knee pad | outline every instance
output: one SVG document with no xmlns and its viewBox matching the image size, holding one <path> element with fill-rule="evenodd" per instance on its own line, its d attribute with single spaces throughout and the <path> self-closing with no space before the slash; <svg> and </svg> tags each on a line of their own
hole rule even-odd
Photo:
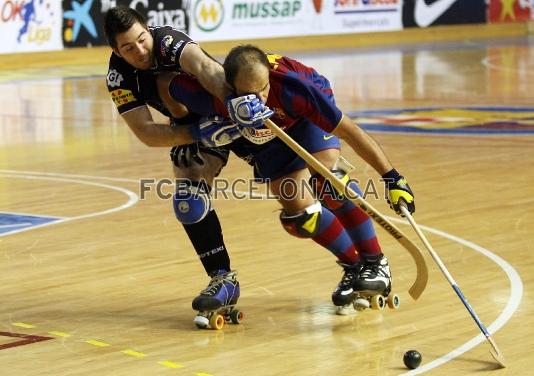
<svg viewBox="0 0 534 376">
<path fill-rule="evenodd" d="M 315 236 L 318 232 L 322 208 L 319 202 L 312 205 L 306 208 L 304 212 L 296 215 L 290 216 L 283 211 L 280 215 L 280 220 L 285 230 L 292 235 L 301 238 L 310 238 Z"/>
<path fill-rule="evenodd" d="M 173 205 L 176 217 L 182 224 L 193 224 L 199 222 L 204 219 L 211 209 L 211 202 L 209 194 L 210 189 L 208 184 L 188 181 L 186 182 L 181 182 L 177 184 L 176 192 L 173 197 Z"/>
<path fill-rule="evenodd" d="M 320 174 L 317 173 L 312 175 L 309 181 L 310 184 L 317 197 L 322 204 L 329 209 L 334 210 L 342 206 L 344 202 L 343 201 L 345 197 L 344 192 L 340 192 L 327 180 Z M 349 175 L 344 171 L 339 169 L 335 169 L 331 172 L 346 185 L 349 181 Z"/>
</svg>

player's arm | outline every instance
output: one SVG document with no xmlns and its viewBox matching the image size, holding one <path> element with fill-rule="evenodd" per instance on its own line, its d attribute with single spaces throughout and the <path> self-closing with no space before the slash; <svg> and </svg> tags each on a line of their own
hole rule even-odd
<svg viewBox="0 0 534 376">
<path fill-rule="evenodd" d="M 182 119 L 187 123 L 173 126 L 169 124 L 155 123 L 147 106 L 141 106 L 121 114 L 123 118 L 138 139 L 148 146 L 155 147 L 178 146 L 193 143 L 198 141 L 209 147 L 218 147 L 226 145 L 241 137 L 241 134 L 238 127 L 229 120 L 217 115 L 202 117 L 198 120 L 188 119 Z"/>
<path fill-rule="evenodd" d="M 138 139 L 148 146 L 155 147 L 170 147 L 178 145 L 187 144 L 191 143 L 195 141 L 190 131 L 190 128 L 186 126 L 172 126 L 169 124 L 158 123 L 154 122 L 152 115 L 147 106 L 140 106 L 123 113 L 122 117 Z"/>
<path fill-rule="evenodd" d="M 202 86 L 213 95 L 220 99 L 223 104 L 230 93 L 230 90 L 226 83 L 224 71 L 222 65 L 210 57 L 195 43 L 188 43 L 184 48 L 180 58 L 180 63 L 181 69 L 197 78 Z"/>
<path fill-rule="evenodd" d="M 347 115 L 343 114 L 343 115 L 338 125 L 332 133 L 347 142 L 352 149 L 381 175 L 383 175 L 394 168 L 382 149 L 374 139 L 366 132 L 351 120 Z"/>
<path fill-rule="evenodd" d="M 350 119 L 347 115 L 343 114 L 339 123 L 332 133 L 347 142 L 352 149 L 364 160 L 376 170 L 383 177 L 387 190 L 387 201 L 397 214 L 401 214 L 399 204 L 404 203 L 412 214 L 415 210 L 414 194 L 404 178 L 394 168 L 384 152 L 376 141 L 366 132 Z"/>
</svg>

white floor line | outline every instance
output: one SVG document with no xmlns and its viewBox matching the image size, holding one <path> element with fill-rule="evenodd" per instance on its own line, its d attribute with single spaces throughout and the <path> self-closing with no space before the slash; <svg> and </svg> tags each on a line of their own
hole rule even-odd
<svg viewBox="0 0 534 376">
<path fill-rule="evenodd" d="M 463 245 L 487 257 L 501 267 L 509 279 L 511 288 L 510 297 L 504 309 L 495 321 L 488 326 L 488 329 L 492 335 L 505 325 L 513 315 L 517 309 L 521 301 L 523 293 L 523 284 L 519 275 L 515 269 L 503 259 L 490 251 L 474 243 L 451 234 L 423 225 L 419 225 L 421 229 Z M 69 176 L 103 180 L 130 182 L 138 182 L 140 179 L 130 179 L 107 177 L 80 175 L 7 170 L 0 170 L 0 176 L 7 176 L 1 173 L 9 173 L 14 175 L 8 175 L 16 178 L 28 174 L 41 175 L 41 177 L 34 176 L 35 179 L 52 180 L 71 182 L 99 186 L 121 191 L 127 194 L 130 198 L 127 203 L 119 207 L 96 213 L 65 219 L 70 220 L 81 219 L 110 213 L 115 211 L 122 210 L 135 204 L 138 200 L 137 195 L 131 191 L 118 187 L 91 182 L 71 179 L 52 179 L 56 176 L 68 177 Z M 450 352 L 421 366 L 417 369 L 401 374 L 404 375 L 415 375 L 423 373 L 439 366 L 463 354 L 482 342 L 486 341 L 482 333 Z M 387 216 L 391 221 L 404 224 L 409 224 L 406 220 L 401 219 L 397 217 L 391 217 Z M 471 320 L 473 325 L 477 327 L 473 320 L 466 314 L 465 320 Z M 248 192 L 237 192 L 243 194 L 248 196 Z M 491 361 L 491 356 L 488 352 L 488 360 Z M 451 287 L 451 296 L 454 295 Z M 260 196 L 258 192 L 254 194 Z M 57 221 L 51 224 L 61 222 Z"/>
<path fill-rule="evenodd" d="M 29 222 L 24 222 L 20 223 L 12 224 L 0 225 L 0 229 L 13 228 L 25 226 L 31 225 L 33 223 Z M 11 214 L 10 212 L 9 214 Z"/>
<path fill-rule="evenodd" d="M 509 279 L 511 291 L 508 301 L 504 309 L 495 321 L 488 326 L 488 330 L 491 335 L 495 333 L 508 322 L 517 309 L 521 301 L 523 293 L 523 283 L 517 271 L 508 263 L 503 259 L 490 251 L 474 243 L 451 234 L 427 226 L 419 225 L 423 230 L 456 242 L 484 255 L 501 267 Z M 439 366 L 463 354 L 482 342 L 487 342 L 484 336 L 481 332 L 480 334 L 448 353 L 423 365 L 417 369 L 401 374 L 404 375 L 415 375 L 423 373 Z M 478 330 L 476 324 L 466 311 L 465 320 L 469 321 Z M 395 222 L 407 224 L 407 221 L 397 218 L 387 217 L 391 220 Z M 489 351 L 490 347 L 488 343 L 487 347 L 488 351 L 487 356 L 489 361 L 493 361 Z M 451 295 L 457 298 L 451 287 Z M 504 356 L 506 357 L 506 351 L 501 348 Z M 460 300 L 458 298 L 458 304 L 462 304 Z"/>
<path fill-rule="evenodd" d="M 72 179 L 60 177 L 55 177 L 51 174 L 46 174 L 46 176 L 35 176 L 24 174 L 11 174 L 3 173 L 0 169 L 0 177 L 19 179 L 36 180 L 45 180 L 87 185 L 114 190 L 124 193 L 128 198 L 127 202 L 119 206 L 101 211 L 72 217 L 67 217 L 43 224 L 17 230 L 15 230 L 1 234 L 0 237 L 48 226 L 57 224 L 105 215 L 120 211 L 128 208 L 136 204 L 139 199 L 136 193 L 133 192 L 124 188 L 110 185 L 76 179 Z"/>
<path fill-rule="evenodd" d="M 88 175 L 73 174 L 61 173 L 43 172 L 33 171 L 25 171 L 4 169 L 0 169 L 0 174 L 10 174 L 40 176 L 62 177 L 73 178 L 80 178 L 94 180 L 106 180 L 113 181 L 126 182 L 137 183 L 140 179 L 121 178 L 115 177 L 108 177 Z"/>
<path fill-rule="evenodd" d="M 4 210 L 0 211 L 0 214 L 9 214 L 21 216 L 38 217 L 44 217 L 56 219 L 62 219 L 65 217 L 61 217 L 49 215 L 43 215 L 36 213 L 28 213 L 16 211 L 17 212 L 11 211 L 2 211 Z M 0 174 L 0 178 L 2 176 L 1 172 Z"/>
</svg>

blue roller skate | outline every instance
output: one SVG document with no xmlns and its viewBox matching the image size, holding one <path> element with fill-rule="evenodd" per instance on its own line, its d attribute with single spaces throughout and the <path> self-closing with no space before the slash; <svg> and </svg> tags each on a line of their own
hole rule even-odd
<svg viewBox="0 0 534 376">
<path fill-rule="evenodd" d="M 238 325 L 242 320 L 244 316 L 242 312 L 236 309 L 235 306 L 240 295 L 240 289 L 236 271 L 228 272 L 224 270 L 220 270 L 211 275 L 211 279 L 207 287 L 192 301 L 192 308 L 198 311 L 197 315 L 194 319 L 194 324 L 199 328 L 220 330 L 224 326 L 225 322 L 230 322 Z"/>
</svg>

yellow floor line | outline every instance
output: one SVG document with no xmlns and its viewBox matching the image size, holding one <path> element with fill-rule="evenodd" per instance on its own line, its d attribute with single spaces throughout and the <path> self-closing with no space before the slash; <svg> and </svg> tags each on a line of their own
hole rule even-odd
<svg viewBox="0 0 534 376">
<path fill-rule="evenodd" d="M 157 363 L 159 364 L 170 368 L 176 369 L 178 368 L 182 368 L 185 367 L 181 364 L 170 361 L 161 361 Z"/>
<path fill-rule="evenodd" d="M 129 349 L 125 349 L 127 350 L 122 350 L 121 352 L 127 355 L 129 355 L 134 357 L 141 358 L 145 356 L 147 356 L 143 353 L 139 352 Z"/>
<path fill-rule="evenodd" d="M 166 360 L 157 362 L 157 364 L 173 369 L 185 368 L 185 366 L 179 363 L 174 362 L 172 361 Z M 120 351 L 123 353 L 130 356 L 138 358 L 142 358 L 148 355 L 131 349 L 130 349 Z M 91 345 L 99 347 L 107 347 L 112 346 L 111 344 L 101 341 L 91 339 L 83 342 Z M 66 332 L 56 331 L 49 331 L 46 333 L 59 337 L 67 338 L 72 336 L 72 334 Z M 14 322 L 16 323 L 11 323 L 11 325 L 23 328 L 33 328 L 37 327 L 37 325 L 21 322 Z M 201 372 L 199 373 L 195 373 L 196 376 L 214 376 L 208 373 Z"/>
<path fill-rule="evenodd" d="M 57 331 L 49 331 L 48 334 L 54 335 L 60 337 L 70 337 L 71 335 L 71 334 L 63 332 Z"/>
<path fill-rule="evenodd" d="M 112 346 L 109 344 L 101 341 L 93 340 L 88 340 L 84 342 L 95 346 L 102 347 Z"/>
<path fill-rule="evenodd" d="M 14 326 L 25 328 L 35 328 L 36 326 L 36 325 L 20 322 L 15 322 L 17 323 L 12 323 L 13 327 Z"/>
</svg>

